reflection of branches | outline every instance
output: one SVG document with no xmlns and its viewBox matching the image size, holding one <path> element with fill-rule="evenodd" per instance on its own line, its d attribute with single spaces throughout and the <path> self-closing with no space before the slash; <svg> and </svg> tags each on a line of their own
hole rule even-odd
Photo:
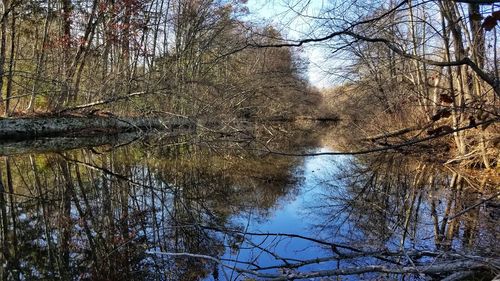
<svg viewBox="0 0 500 281">
<path fill-rule="evenodd" d="M 243 232 L 239 230 L 233 229 L 227 229 L 217 228 L 209 226 L 204 226 L 204 228 L 213 230 L 226 233 L 241 234 L 249 235 L 254 236 L 270 236 L 294 238 L 306 240 L 323 246 L 327 246 L 333 249 L 341 248 L 347 250 L 360 252 L 361 250 L 348 245 L 342 245 L 342 244 L 325 241 L 315 238 L 305 236 L 297 234 L 285 233 L 270 233 L 248 232 Z"/>
<path fill-rule="evenodd" d="M 164 191 L 152 185 L 147 185 L 143 183 L 135 181 L 125 176 L 118 173 L 116 173 L 104 167 L 102 167 L 89 163 L 75 159 L 72 159 L 64 155 L 60 154 L 61 157 L 66 161 L 74 163 L 91 169 L 99 171 L 107 175 L 113 176 L 114 177 L 118 179 L 129 183 L 132 185 L 140 187 L 152 189 L 158 191 Z"/>
<path fill-rule="evenodd" d="M 448 221 L 450 221 L 462 215 L 479 206 L 483 204 L 500 196 L 500 192 L 498 192 L 487 198 L 483 199 L 476 203 L 466 208 L 454 215 L 448 218 L 447 217 Z"/>
<path fill-rule="evenodd" d="M 48 248 L 48 265 L 56 264 L 58 250 L 61 244 L 53 233 L 64 233 L 64 229 L 70 229 L 75 238 L 68 240 L 83 246 L 74 251 L 70 247 L 68 252 L 84 253 L 75 259 L 74 268 L 88 268 L 98 271 L 107 267 L 132 266 L 127 270 L 147 275 L 168 272 L 180 279 L 204 278 L 211 272 L 215 278 L 220 274 L 222 280 L 260 279 L 269 280 L 281 280 L 342 275 L 366 274 L 373 276 L 378 274 L 409 275 L 430 275 L 434 278 L 455 278 L 450 269 L 459 273 L 481 270 L 496 270 L 500 265 L 498 257 L 490 258 L 463 254 L 443 248 L 433 251 L 426 247 L 417 249 L 395 248 L 379 243 L 344 241 L 338 237 L 310 236 L 281 231 L 266 233 L 255 231 L 248 231 L 249 227 L 230 220 L 236 209 L 240 214 L 250 205 L 245 186 L 256 186 L 267 179 L 275 179 L 280 173 L 266 171 L 265 175 L 228 178 L 224 176 L 233 170 L 207 170 L 200 157 L 185 163 L 167 163 L 161 167 L 129 161 L 120 162 L 120 157 L 112 158 L 109 163 L 88 157 L 80 157 L 69 154 L 61 154 L 67 162 L 57 158 L 46 162 L 55 163 L 46 174 L 37 167 L 35 159 L 31 159 L 33 178 L 22 179 L 28 187 L 32 184 L 39 198 L 35 201 L 41 205 L 39 221 L 46 220 L 40 227 L 39 233 L 46 228 L 47 245 L 37 245 L 42 249 Z M 410 204 L 417 200 L 417 193 L 425 198 L 424 168 L 406 163 L 395 158 L 385 157 L 374 161 L 360 157 L 351 165 L 335 169 L 332 178 L 321 178 L 321 186 L 335 193 L 321 201 L 322 207 L 316 210 L 332 214 L 329 199 L 333 199 L 343 215 L 348 213 L 355 214 L 360 222 L 350 217 L 348 221 L 370 234 L 388 222 L 395 225 L 394 229 L 404 228 L 418 220 L 412 213 L 419 213 L 418 207 L 411 209 Z M 57 191 L 42 192 L 54 183 L 65 188 L 61 196 L 68 202 L 70 216 L 64 222 L 53 221 L 52 215 L 55 204 L 50 204 L 46 197 L 53 193 L 57 203 Z M 447 219 L 477 202 L 468 201 L 451 210 Z M 399 219 L 406 214 L 408 220 L 402 228 Z M 271 204 L 251 207 L 268 209 Z M 279 195 L 286 194 L 290 190 L 279 190 Z M 189 173 L 178 173 L 185 166 Z M 279 158 L 286 161 L 286 169 L 291 158 Z M 326 185 L 334 181 L 338 188 Z M 298 254 L 288 254 L 289 247 Z M 341 178 L 337 177 L 337 171 L 343 173 Z M 299 245 L 302 249 L 295 251 L 295 245 Z M 438 202 L 433 208 L 440 211 Z M 436 219 L 444 217 L 436 212 Z M 456 200 L 454 195 L 448 200 Z"/>
<path fill-rule="evenodd" d="M 223 269 L 225 267 L 221 260 L 220 260 L 208 255 L 195 254 L 187 253 L 175 253 L 169 252 L 151 251 L 147 251 L 146 254 L 159 255 L 174 256 L 183 257 L 187 257 L 203 259 L 210 260 L 215 262 L 218 264 L 222 265 Z M 226 280 L 230 280 L 225 270 L 223 270 Z"/>
<path fill-rule="evenodd" d="M 438 251 L 409 250 L 402 247 L 399 251 L 387 248 L 364 244 L 337 243 L 297 234 L 287 233 L 264 233 L 228 228 L 218 217 L 217 208 L 213 207 L 206 189 L 190 188 L 186 185 L 180 185 L 173 193 L 176 208 L 167 224 L 156 228 L 169 227 L 175 230 L 175 238 L 188 244 L 174 249 L 167 247 L 149 247 L 148 254 L 175 258 L 184 257 L 196 267 L 217 266 L 231 272 L 231 276 L 226 280 L 235 280 L 242 276 L 251 279 L 279 280 L 300 279 L 343 275 L 370 274 L 387 274 L 404 275 L 411 274 L 453 279 L 459 273 L 481 270 L 497 270 L 500 266 L 498 257 L 490 258 L 460 254 L 444 248 Z M 406 220 L 403 228 L 405 232 L 410 223 L 410 217 L 419 212 L 420 198 L 417 194 L 425 185 L 424 167 L 418 166 L 415 176 L 399 176 L 402 172 L 414 171 L 414 166 L 391 159 L 384 158 L 368 163 L 364 161 L 346 171 L 350 173 L 343 185 L 352 196 L 335 198 L 351 205 L 346 209 L 342 209 L 342 213 L 358 211 L 358 207 L 364 209 L 358 212 L 370 221 L 361 223 L 376 224 L 378 217 L 373 211 L 388 214 L 381 217 L 381 222 L 400 217 L 402 212 Z M 280 251 L 280 246 L 287 243 L 294 244 L 300 240 L 306 240 L 309 248 L 322 248 L 322 254 L 317 252 L 317 257 L 290 256 Z M 215 244 L 210 240 L 217 240 L 218 236 L 213 233 L 222 233 L 225 241 L 221 246 L 251 252 L 251 256 L 240 255 L 228 257 L 221 256 L 222 251 L 211 251 Z M 198 244 L 203 241 L 202 246 L 192 247 L 187 240 L 195 237 Z M 309 267 L 322 264 L 317 271 L 307 271 Z M 166 210 L 172 205 L 170 201 L 161 201 Z M 204 173 L 191 176 L 199 181 Z M 392 201 L 388 205 L 376 204 L 388 201 Z M 263 263 L 269 256 L 271 263 Z M 398 227 L 400 222 L 391 221 Z M 239 277 L 234 277 L 232 273 L 238 273 Z M 416 202 L 416 210 L 411 207 Z M 331 267 L 336 262 L 337 268 Z M 179 230 L 186 227 L 186 231 Z"/>
</svg>

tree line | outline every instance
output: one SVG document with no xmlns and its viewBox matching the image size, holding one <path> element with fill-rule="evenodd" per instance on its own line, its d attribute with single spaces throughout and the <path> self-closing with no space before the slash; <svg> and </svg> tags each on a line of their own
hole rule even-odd
<svg viewBox="0 0 500 281">
<path fill-rule="evenodd" d="M 4 0 L 1 11 L 0 68 L 1 105 L 5 116 L 33 114 L 43 112 L 59 113 L 99 106 L 116 114 L 139 115 L 158 114 L 183 115 L 199 117 L 215 116 L 223 120 L 239 117 L 278 115 L 291 115 L 319 102 L 320 96 L 308 84 L 304 76 L 305 63 L 298 50 L 284 49 L 258 49 L 246 48 L 249 41 L 261 44 L 270 44 L 283 36 L 275 27 L 242 20 L 248 11 L 244 0 L 127 0 L 123 1 L 103 0 L 74 1 L 69 0 Z"/>
</svg>

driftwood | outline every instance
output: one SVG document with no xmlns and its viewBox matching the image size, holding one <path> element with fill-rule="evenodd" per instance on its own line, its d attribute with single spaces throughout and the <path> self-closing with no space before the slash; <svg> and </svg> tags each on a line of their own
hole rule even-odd
<svg viewBox="0 0 500 281">
<path fill-rule="evenodd" d="M 25 118 L 0 119 L 0 140 L 19 139 L 25 139 L 41 137 L 69 136 L 83 136 L 124 132 L 156 129 L 158 130 L 193 129 L 196 127 L 194 122 L 188 119 L 176 118 L 163 119 L 155 118 L 133 117 L 109 117 L 91 116 L 85 117 L 65 116 L 67 117 Z"/>
</svg>

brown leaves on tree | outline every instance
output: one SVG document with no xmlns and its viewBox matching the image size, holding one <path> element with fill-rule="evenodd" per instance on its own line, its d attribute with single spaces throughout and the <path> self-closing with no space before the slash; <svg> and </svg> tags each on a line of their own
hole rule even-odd
<svg viewBox="0 0 500 281">
<path fill-rule="evenodd" d="M 496 26 L 497 22 L 497 21 L 493 16 L 489 16 L 485 18 L 482 24 L 482 26 L 486 31 L 490 31 Z"/>
<path fill-rule="evenodd" d="M 445 108 L 446 109 L 441 109 L 433 116 L 431 118 L 432 121 L 437 121 L 443 118 L 447 118 L 451 116 L 451 112 L 450 110 Z"/>
<path fill-rule="evenodd" d="M 440 103 L 441 102 L 449 104 L 453 103 L 454 99 L 453 97 L 447 94 L 440 94 L 440 98 L 439 96 Z"/>
<path fill-rule="evenodd" d="M 428 130 L 427 133 L 428 135 L 433 136 L 441 134 L 450 133 L 454 130 L 449 126 L 447 125 L 443 125 L 445 126 L 436 127 L 438 128 Z"/>
<path fill-rule="evenodd" d="M 482 25 L 483 28 L 487 31 L 491 31 L 497 25 L 497 21 L 500 20 L 500 11 L 496 11 L 492 13 L 492 15 L 486 17 L 483 22 Z"/>
</svg>

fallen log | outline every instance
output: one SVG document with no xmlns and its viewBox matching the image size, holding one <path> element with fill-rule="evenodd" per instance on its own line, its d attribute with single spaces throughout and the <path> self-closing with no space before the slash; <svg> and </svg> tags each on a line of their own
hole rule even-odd
<svg viewBox="0 0 500 281">
<path fill-rule="evenodd" d="M 4 156 L 19 155 L 31 153 L 40 153 L 55 152 L 80 148 L 85 147 L 95 147 L 105 145 L 117 146 L 125 143 L 129 143 L 143 136 L 142 134 L 135 132 L 125 132 L 127 133 L 113 134 L 105 134 L 89 137 L 57 137 L 30 139 L 9 141 L 5 140 L 0 140 L 0 156 Z"/>
<path fill-rule="evenodd" d="M 125 132 L 131 131 L 150 130 L 155 129 L 163 131 L 181 129 L 196 129 L 196 124 L 192 120 L 181 118 L 173 118 L 165 119 L 137 117 L 118 117 L 112 116 L 108 117 L 94 116 L 83 117 L 71 116 L 66 116 L 62 117 L 56 116 L 57 117 L 15 118 L 0 119 L 0 139 L 25 139 L 41 137 L 72 136 L 84 136 Z"/>
</svg>

